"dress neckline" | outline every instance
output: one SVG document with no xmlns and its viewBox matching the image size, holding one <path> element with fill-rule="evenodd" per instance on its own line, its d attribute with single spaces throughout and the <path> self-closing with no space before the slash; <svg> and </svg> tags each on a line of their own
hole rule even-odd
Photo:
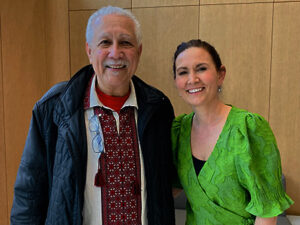
<svg viewBox="0 0 300 225">
<path fill-rule="evenodd" d="M 217 154 L 216 151 L 219 141 L 223 135 L 225 129 L 226 131 L 227 127 L 228 125 L 229 127 L 229 122 L 228 122 L 233 112 L 235 107 L 231 105 L 227 104 L 227 105 L 231 107 L 231 108 L 228 114 L 225 122 L 221 132 L 216 142 L 210 155 L 206 161 L 203 162 L 209 162 L 213 155 Z M 191 144 L 191 130 L 194 116 L 195 112 L 191 113 L 188 119 L 190 120 L 188 125 L 189 125 L 188 131 L 189 129 L 188 135 L 190 139 L 188 148 L 189 152 L 189 160 L 191 165 L 193 166 L 193 158 Z M 197 175 L 195 170 L 194 169 L 197 179 L 201 174 L 204 169 L 205 171 L 206 165 L 207 163 L 204 163 L 204 164 L 202 168 Z"/>
</svg>

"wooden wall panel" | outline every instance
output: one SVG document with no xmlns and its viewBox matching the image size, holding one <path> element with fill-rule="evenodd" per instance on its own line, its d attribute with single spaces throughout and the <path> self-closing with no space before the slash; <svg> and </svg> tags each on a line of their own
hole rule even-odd
<svg viewBox="0 0 300 225">
<path fill-rule="evenodd" d="M 44 1 L 36 0 L 18 0 L 14 1 L 10 1 L 7 7 L 3 10 L 2 25 L 2 34 L 3 92 L 4 100 L 3 104 L 4 110 L 4 115 L 6 154 L 7 183 L 8 199 L 8 208 L 10 212 L 13 196 L 13 188 L 15 181 L 16 175 L 24 145 L 27 133 L 31 115 L 31 110 L 36 100 L 40 98 L 45 91 L 45 37 L 44 10 L 45 8 Z"/>
<path fill-rule="evenodd" d="M 274 1 L 272 0 L 200 0 L 200 5 L 217 4 L 232 4 L 249 3 L 271 3 Z"/>
<path fill-rule="evenodd" d="M 300 0 L 274 0 L 275 3 L 284 2 L 300 2 Z"/>
<path fill-rule="evenodd" d="M 276 136 L 281 154 L 283 170 L 287 178 L 287 192 L 296 203 L 288 210 L 288 213 L 300 215 L 300 166 L 299 162 L 300 142 L 300 91 L 300 31 L 300 2 L 291 3 L 275 4 L 274 13 L 274 30 L 273 43 L 271 95 L 270 116 L 270 122 Z"/>
<path fill-rule="evenodd" d="M 85 65 L 89 64 L 89 61 L 85 51 L 85 34 L 87 22 L 90 16 L 94 11 L 73 11 L 75 12 L 70 12 L 70 51 L 71 71 L 71 75 L 72 75 Z"/>
<path fill-rule="evenodd" d="M 266 4 L 247 4 L 225 5 L 218 5 L 200 6 L 200 35 L 200 39 L 206 40 L 214 46 L 219 53 L 223 63 L 227 69 L 227 72 L 223 88 L 222 98 L 225 102 L 260 114 L 268 120 L 269 104 L 270 69 L 271 53 L 272 17 L 272 4 L 264 3 Z"/>
<path fill-rule="evenodd" d="M 177 7 L 133 9 L 133 13 L 136 15 L 141 24 L 143 35 L 143 50 L 140 63 L 136 74 L 150 84 L 160 89 L 168 96 L 169 96 L 175 108 L 176 114 L 192 111 L 189 108 L 178 95 L 177 91 L 174 84 L 172 70 L 172 62 L 173 54 L 176 49 L 177 45 L 186 40 L 194 38 L 197 38 L 198 32 L 198 18 L 199 6 L 190 6 L 188 7 Z"/>
<path fill-rule="evenodd" d="M 132 6 L 133 8 L 140 7 L 151 7 L 168 6 L 184 6 L 182 5 L 188 6 L 195 5 L 199 5 L 199 0 L 132 0 Z"/>
<path fill-rule="evenodd" d="M 1 20 L 2 14 L 0 10 L 0 63 L 0 224 L 8 224 L 8 217 L 7 196 L 7 188 L 6 167 L 6 161 L 5 142 L 4 121 L 4 116 L 3 97 L 3 84 L 2 63 L 2 43 L 1 34 L 2 28 L 1 30 L 2 24 L 1 25 L 2 19 Z M 0 8 L 1 10 L 2 5 L 0 2 Z"/>
<path fill-rule="evenodd" d="M 98 1 L 92 0 L 69 0 L 69 9 L 72 10 L 84 10 L 91 9 L 96 10 L 104 6 L 110 5 L 125 8 L 131 8 L 131 0 L 109 0 L 111 1 L 103 0 L 96 0 Z"/>
<path fill-rule="evenodd" d="M 67 80 L 70 78 L 69 39 L 69 23 L 68 4 L 68 0 L 45 0 L 45 13 L 46 27 L 45 31 L 46 39 L 46 49 L 47 47 L 46 56 L 46 66 L 47 64 L 46 73 L 46 79 L 47 89 L 53 85 L 63 80 Z"/>
</svg>

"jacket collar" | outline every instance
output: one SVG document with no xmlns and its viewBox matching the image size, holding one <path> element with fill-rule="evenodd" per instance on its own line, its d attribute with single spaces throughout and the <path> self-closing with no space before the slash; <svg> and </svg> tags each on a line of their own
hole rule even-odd
<svg viewBox="0 0 300 225">
<path fill-rule="evenodd" d="M 85 91 L 88 83 L 92 76 L 94 72 L 92 66 L 88 65 L 77 72 L 71 79 L 67 84 L 63 92 L 61 93 L 60 98 L 56 107 L 56 112 L 58 116 L 59 114 L 60 119 L 64 120 L 70 118 L 73 114 L 79 110 L 83 109 L 83 103 Z"/>
<path fill-rule="evenodd" d="M 151 104 L 155 104 L 163 102 L 165 99 L 165 97 L 163 93 L 157 89 L 151 86 L 150 86 L 143 81 L 141 79 L 134 75 L 132 78 L 136 91 L 138 106 L 142 105 L 146 103 Z"/>
<path fill-rule="evenodd" d="M 143 142 L 144 135 L 144 131 L 146 128 L 151 118 L 154 113 L 157 113 L 157 111 L 160 107 L 167 99 L 163 93 L 156 89 L 148 85 L 136 76 L 132 76 L 134 77 L 132 79 L 135 86 L 136 93 L 137 97 L 138 107 L 138 133 L 140 141 Z"/>
</svg>

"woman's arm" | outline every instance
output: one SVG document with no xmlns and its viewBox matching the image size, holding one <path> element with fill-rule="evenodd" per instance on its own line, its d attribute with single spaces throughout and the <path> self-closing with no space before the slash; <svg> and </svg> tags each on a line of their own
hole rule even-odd
<svg viewBox="0 0 300 225">
<path fill-rule="evenodd" d="M 257 217 L 256 216 L 255 225 L 276 225 L 277 219 L 277 217 L 265 218 Z"/>
</svg>

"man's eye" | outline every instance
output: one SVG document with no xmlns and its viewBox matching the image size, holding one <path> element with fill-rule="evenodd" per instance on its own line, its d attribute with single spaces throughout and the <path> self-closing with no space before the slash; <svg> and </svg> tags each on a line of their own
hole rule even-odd
<svg viewBox="0 0 300 225">
<path fill-rule="evenodd" d="M 111 44 L 112 43 L 108 40 L 101 40 L 98 45 L 99 46 L 107 46 Z"/>
<path fill-rule="evenodd" d="M 133 44 L 131 42 L 127 41 L 121 41 L 120 45 L 121 44 L 123 46 L 133 46 Z"/>
</svg>

